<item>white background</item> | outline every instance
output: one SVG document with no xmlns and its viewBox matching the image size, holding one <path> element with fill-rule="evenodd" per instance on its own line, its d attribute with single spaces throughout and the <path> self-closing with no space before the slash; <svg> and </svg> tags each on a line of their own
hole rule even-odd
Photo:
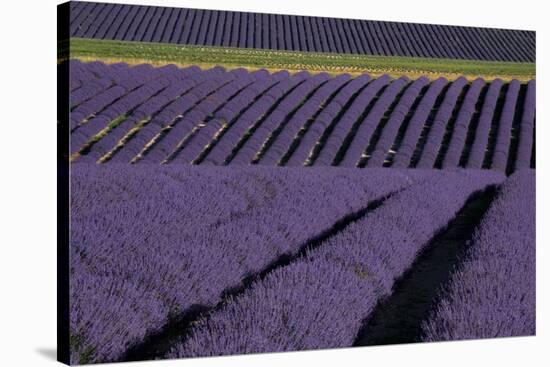
<svg viewBox="0 0 550 367">
<path fill-rule="evenodd" d="M 56 40 L 56 0 L 26 1 L 1 1 L 0 20 L 1 53 L 0 84 L 0 273 L 0 366 L 38 366 L 55 364 L 56 340 Z M 537 77 L 538 81 L 537 130 L 538 179 L 537 252 L 537 337 L 477 341 L 362 348 L 351 349 L 157 362 L 127 363 L 123 366 L 247 366 L 314 365 L 327 366 L 352 364 L 371 365 L 436 366 L 497 365 L 502 366 L 541 365 L 543 359 L 549 360 L 549 311 L 548 292 L 550 288 L 548 247 L 550 243 L 547 228 L 548 180 L 547 167 L 548 81 L 543 69 L 549 67 L 548 26 L 550 12 L 542 7 L 543 1 L 476 1 L 456 0 L 450 2 L 413 0 L 393 1 L 342 0 L 322 2 L 313 0 L 231 1 L 200 0 L 142 1 L 135 0 L 130 3 L 327 16 L 527 29 L 537 30 Z"/>
</svg>

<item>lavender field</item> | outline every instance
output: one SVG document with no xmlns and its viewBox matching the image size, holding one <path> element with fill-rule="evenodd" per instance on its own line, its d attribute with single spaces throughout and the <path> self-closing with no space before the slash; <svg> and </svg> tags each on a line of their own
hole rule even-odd
<svg viewBox="0 0 550 367">
<path fill-rule="evenodd" d="M 66 33 L 79 53 L 58 58 L 58 74 L 65 76 L 67 114 L 57 124 L 65 129 L 57 136 L 63 146 L 57 179 L 67 179 L 67 297 L 68 343 L 66 363 L 81 364 L 212 356 L 535 335 L 536 119 L 535 32 L 526 31 L 112 4 L 77 2 L 66 4 Z M 174 63 L 168 43 L 185 50 Z M 485 63 L 477 74 L 476 62 Z M 237 63 L 251 57 L 249 65 Z M 142 58 L 157 53 L 157 59 Z"/>
<path fill-rule="evenodd" d="M 283 50 L 348 54 L 479 60 L 526 62 L 535 62 L 535 32 L 529 31 L 393 22 L 333 18 L 214 10 L 193 9 L 71 1 L 70 18 L 70 37 L 130 41 L 258 49 Z"/>
<path fill-rule="evenodd" d="M 448 168 L 495 169 L 509 174 L 517 169 L 534 168 L 535 96 L 535 79 L 525 84 L 515 80 L 506 83 L 498 79 L 489 82 L 479 79 L 469 82 L 464 77 L 452 81 L 442 78 L 431 81 L 424 77 L 413 80 L 403 77 L 396 79 L 385 76 L 375 78 L 366 74 L 355 77 L 345 74 L 332 77 L 324 73 L 319 74 L 257 71 L 251 72 L 244 69 L 225 70 L 219 67 L 203 70 L 196 67 L 181 68 L 171 65 L 157 68 L 144 64 L 131 67 L 124 63 L 108 65 L 98 62 L 85 63 L 71 60 L 70 123 L 70 153 L 74 162 L 224 165 L 313 166 L 423 168 Z"/>
<path fill-rule="evenodd" d="M 451 290 L 434 298 L 434 312 L 425 315 L 424 331 L 408 342 L 534 334 L 534 171 L 520 171 L 509 178 L 495 170 L 452 169 L 446 170 L 318 167 L 312 169 L 241 166 L 231 168 L 187 165 L 121 164 L 104 165 L 76 163 L 72 166 L 71 277 L 71 358 L 75 364 L 165 357 L 185 357 L 359 346 L 358 336 L 364 334 L 363 324 L 379 305 L 391 297 L 394 288 L 425 250 L 438 245 L 438 236 L 458 225 L 453 223 L 469 202 L 485 198 L 481 212 L 487 211 L 471 244 L 461 243 L 471 251 L 449 284 Z M 476 270 L 480 267 L 505 267 L 510 274 L 486 278 L 496 270 Z M 479 298 L 464 297 L 462 292 L 479 292 Z M 479 316 L 472 316 L 472 307 L 479 308 Z M 499 291 L 486 292 L 485 286 Z M 518 286 L 526 296 L 517 293 Z"/>
</svg>

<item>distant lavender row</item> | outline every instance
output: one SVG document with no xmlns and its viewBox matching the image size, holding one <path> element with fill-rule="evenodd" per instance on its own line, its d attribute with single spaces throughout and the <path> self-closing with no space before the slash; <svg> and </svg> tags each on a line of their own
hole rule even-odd
<svg viewBox="0 0 550 367">
<path fill-rule="evenodd" d="M 70 11 L 70 33 L 71 37 L 215 46 L 355 54 L 505 61 L 535 62 L 535 32 L 528 31 L 392 22 L 271 14 L 249 13 L 242 12 L 97 3 L 72 1 Z"/>
<path fill-rule="evenodd" d="M 475 234 L 465 261 L 453 275 L 449 287 L 445 290 L 434 314 L 423 326 L 425 341 L 432 341 L 489 338 L 512 336 L 534 335 L 536 329 L 535 310 L 536 306 L 535 293 L 536 289 L 535 278 L 535 211 L 536 203 L 534 170 L 519 170 L 506 180 Z"/>
<path fill-rule="evenodd" d="M 381 207 L 352 223 L 303 257 L 284 267 L 279 268 L 251 286 L 243 295 L 232 300 L 224 307 L 199 321 L 188 338 L 174 347 L 166 357 L 173 358 L 328 348 L 352 346 L 362 322 L 371 312 L 380 299 L 389 295 L 395 280 L 409 268 L 421 250 L 437 232 L 445 228 L 473 193 L 503 180 L 503 175 L 495 172 L 462 170 L 446 171 L 419 171 L 425 173 L 422 181 L 388 198 Z"/>
<path fill-rule="evenodd" d="M 119 360 L 128 349 L 164 326 L 171 316 L 179 315 L 197 305 L 212 307 L 221 301 L 224 292 L 241 285 L 244 278 L 258 273 L 281 256 L 294 254 L 311 239 L 326 232 L 339 220 L 366 207 L 372 202 L 422 179 L 421 171 L 336 169 L 329 167 L 309 170 L 265 167 L 241 167 L 229 170 L 219 167 L 180 165 L 92 165 L 75 163 L 71 171 L 71 338 L 73 342 L 71 353 L 73 363 L 105 362 Z"/>
<path fill-rule="evenodd" d="M 203 71 L 196 67 L 179 69 L 173 65 L 158 68 L 142 65 L 131 67 L 125 64 L 82 63 L 73 59 L 70 68 L 75 87 L 71 94 L 71 152 L 75 161 L 129 163 L 184 163 L 221 165 L 344 166 L 350 167 L 489 168 L 510 173 L 517 168 L 529 168 L 532 160 L 535 122 L 535 80 L 523 85 L 515 80 L 507 84 L 499 79 L 488 83 L 481 79 L 469 82 L 463 77 L 451 82 L 442 77 L 430 83 L 425 77 L 411 81 L 404 77 L 393 80 L 387 75 L 376 78 L 363 74 L 353 79 L 348 73 L 332 77 L 325 73 L 311 75 L 306 72 L 291 74 L 283 70 L 272 74 L 264 70 L 250 72 L 244 69 L 225 70 L 219 67 Z"/>
</svg>

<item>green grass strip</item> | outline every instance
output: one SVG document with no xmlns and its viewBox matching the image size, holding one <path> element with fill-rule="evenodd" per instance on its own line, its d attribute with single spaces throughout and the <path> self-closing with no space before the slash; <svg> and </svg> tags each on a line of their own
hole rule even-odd
<svg viewBox="0 0 550 367">
<path fill-rule="evenodd" d="M 272 70 L 285 69 L 291 71 L 307 70 L 313 72 L 346 73 L 357 74 L 366 72 L 376 75 L 387 73 L 393 76 L 407 75 L 414 78 L 424 74 L 432 79 L 442 76 L 452 79 L 462 75 L 470 79 L 481 77 L 487 80 L 501 78 L 505 80 L 516 79 L 523 81 L 535 78 L 535 63 L 529 63 L 427 58 L 360 55 L 269 50 L 221 47 L 197 46 L 139 42 L 70 38 L 70 54 L 67 49 L 67 41 L 58 43 L 58 59 L 77 58 L 87 61 L 92 60 L 101 60 L 107 62 L 148 63 L 159 65 L 173 63 L 180 66 L 195 65 L 206 67 L 220 65 L 228 68 L 241 67 L 252 69 L 266 68 Z"/>
</svg>

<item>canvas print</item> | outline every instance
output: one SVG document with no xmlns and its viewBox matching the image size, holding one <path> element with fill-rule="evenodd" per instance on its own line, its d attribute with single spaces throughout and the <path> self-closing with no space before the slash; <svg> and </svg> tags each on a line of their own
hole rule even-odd
<svg viewBox="0 0 550 367">
<path fill-rule="evenodd" d="M 309 350 L 346 347 L 535 335 L 535 138 L 536 120 L 535 31 L 364 20 L 366 13 L 350 19 L 72 1 L 58 6 L 58 358 L 68 365 Z"/>
</svg>

